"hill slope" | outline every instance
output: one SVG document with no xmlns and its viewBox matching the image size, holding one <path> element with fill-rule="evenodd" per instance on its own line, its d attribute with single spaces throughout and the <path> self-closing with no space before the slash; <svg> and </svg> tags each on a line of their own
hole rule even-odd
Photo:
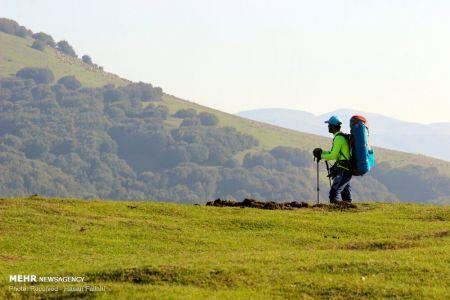
<svg viewBox="0 0 450 300">
<path fill-rule="evenodd" d="M 0 181 L 3 195 L 13 196 L 35 194 L 54 196 L 73 196 L 85 198 L 151 199 L 189 203 L 202 202 L 218 197 L 253 197 L 276 200 L 311 200 L 315 198 L 315 173 L 310 152 L 315 147 L 329 148 L 331 139 L 260 123 L 228 114 L 165 94 L 148 84 L 131 84 L 117 77 L 91 70 L 78 61 L 60 59 L 58 52 L 48 47 L 43 53 L 30 48 L 31 39 L 10 36 L 0 32 L 2 77 L 0 130 L 1 166 Z M 367 201 L 426 201 L 443 204 L 449 203 L 450 179 L 450 163 L 423 156 L 376 148 L 377 167 L 371 175 L 354 179 L 355 199 Z M 82 82 L 83 89 L 71 90 L 54 83 L 43 85 L 24 80 L 17 80 L 10 75 L 23 66 L 51 67 L 56 76 L 73 75 Z M 213 112 L 219 123 L 213 126 L 199 126 L 197 114 L 192 120 L 175 117 L 178 110 L 188 108 L 196 109 L 196 113 Z M 325 168 L 322 164 L 321 179 L 322 187 L 328 184 L 325 175 Z M 275 155 L 273 150 L 282 145 L 283 155 Z M 100 87 L 106 83 L 115 83 L 118 87 Z M 322 199 L 327 198 L 327 189 L 322 189 Z M 194 125 L 183 125 L 187 120 Z"/>
<path fill-rule="evenodd" d="M 18 70 L 24 67 L 44 67 L 49 68 L 54 72 L 57 79 L 67 75 L 74 75 L 86 87 L 94 87 L 109 84 L 124 85 L 130 82 L 113 74 L 92 71 L 85 64 L 72 62 L 70 57 L 64 56 L 63 60 L 54 49 L 47 47 L 44 53 L 31 48 L 32 39 L 26 39 L 0 32 L 0 44 L 3 50 L 0 54 L 0 78 L 13 76 Z M 170 109 L 171 115 L 181 108 L 191 108 L 201 111 L 209 111 L 215 113 L 220 119 L 220 125 L 235 127 L 244 133 L 254 135 L 260 142 L 260 149 L 270 149 L 279 145 L 299 148 L 308 150 L 312 149 L 318 145 L 324 147 L 328 146 L 330 139 L 316 135 L 283 128 L 239 117 L 226 113 L 169 95 L 165 95 L 163 99 L 165 103 Z M 450 163 L 418 155 L 384 149 L 379 149 L 376 156 L 380 162 L 387 161 L 399 166 L 403 166 L 409 163 L 425 166 L 435 166 L 449 175 Z M 173 124 L 179 125 L 179 120 L 172 119 Z"/>
<path fill-rule="evenodd" d="M 359 204 L 358 210 L 344 211 L 321 208 L 307 208 L 290 211 L 269 211 L 254 209 L 222 208 L 147 202 L 83 201 L 72 199 L 30 198 L 0 199 L 0 297 L 9 299 L 40 295 L 48 299 L 56 299 L 64 296 L 110 299 L 134 299 L 189 298 L 278 299 L 311 297 L 320 298 L 371 299 L 375 298 L 448 299 L 450 295 L 448 287 L 450 251 L 450 207 L 404 204 Z M 32 284 L 7 282 L 10 274 L 34 274 L 38 276 L 85 276 L 85 283 L 36 283 L 36 287 L 60 287 L 58 292 L 15 292 L 9 290 L 9 286 L 24 286 L 29 288 Z M 63 286 L 79 287 L 84 285 L 104 287 L 104 292 L 75 291 L 67 292 L 61 290 Z"/>
<path fill-rule="evenodd" d="M 402 121 L 376 114 L 347 110 L 340 110 L 331 112 L 318 116 L 298 110 L 271 108 L 238 112 L 238 116 L 245 117 L 253 120 L 267 123 L 299 131 L 326 136 L 328 134 L 320 124 L 332 115 L 339 115 L 345 120 L 349 120 L 352 115 L 358 114 L 366 116 L 370 122 L 372 135 L 371 138 L 373 144 L 382 147 L 415 153 L 421 153 L 426 155 L 443 159 L 450 161 L 450 155 L 447 150 L 450 146 L 450 123 L 422 124 Z M 344 124 L 344 130 L 349 132 L 348 124 Z"/>
<path fill-rule="evenodd" d="M 279 145 L 299 148 L 304 150 L 311 151 L 316 147 L 328 148 L 331 142 L 331 138 L 309 133 L 281 127 L 276 125 L 269 124 L 226 113 L 166 94 L 163 99 L 166 105 L 170 108 L 171 112 L 184 108 L 192 108 L 201 111 L 207 111 L 215 113 L 220 119 L 220 125 L 235 127 L 244 133 L 250 134 L 257 138 L 260 142 L 259 150 L 270 149 Z M 376 153 L 376 161 L 379 163 L 384 162 L 388 162 L 397 167 L 402 167 L 410 164 L 425 167 L 436 167 L 441 173 L 450 177 L 450 162 L 445 161 L 423 155 L 410 153 L 377 147 L 375 147 Z M 322 125 L 323 121 L 318 123 L 316 126 Z"/>
<path fill-rule="evenodd" d="M 93 68 L 87 64 L 81 62 L 80 60 L 63 54 L 50 47 L 46 47 L 44 51 L 39 51 L 32 48 L 33 38 L 23 38 L 0 32 L 0 43 L 1 47 L 0 58 L 0 77 L 4 78 L 14 76 L 16 72 L 25 67 L 38 67 L 51 69 L 55 75 L 56 80 L 64 76 L 71 75 L 75 75 L 78 80 L 86 87 L 96 87 L 103 86 L 107 84 L 114 84 L 118 86 L 122 86 L 131 82 L 121 78 L 114 74 L 109 73 Z"/>
</svg>

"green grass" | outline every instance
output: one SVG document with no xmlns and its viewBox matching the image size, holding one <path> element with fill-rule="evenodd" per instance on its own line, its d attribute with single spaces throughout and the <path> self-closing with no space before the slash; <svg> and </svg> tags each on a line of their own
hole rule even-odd
<svg viewBox="0 0 450 300">
<path fill-rule="evenodd" d="M 87 200 L 32 198 L 0 199 L 0 298 L 25 298 L 29 297 L 58 298 L 65 296 L 107 299 L 278 299 L 319 298 L 352 299 L 375 298 L 448 299 L 450 295 L 450 207 L 408 204 L 358 204 L 358 209 L 345 211 L 320 208 L 311 208 L 288 211 L 270 211 L 246 208 L 221 208 L 149 202 L 88 201 Z M 94 293 L 84 292 L 30 293 L 8 292 L 8 274 L 35 274 L 39 276 L 86 276 L 88 283 L 106 287 L 107 291 Z M 51 285 L 38 282 L 38 286 Z"/>
<path fill-rule="evenodd" d="M 42 52 L 31 48 L 34 39 L 28 38 L 23 38 L 6 34 L 0 31 L 0 44 L 1 48 L 0 55 L 0 77 L 7 77 L 14 76 L 19 69 L 26 67 L 38 67 L 51 69 L 55 76 L 55 82 L 65 75 L 74 75 L 81 82 L 84 87 L 96 87 L 103 86 L 107 84 L 113 84 L 119 86 L 127 84 L 130 81 L 120 78 L 116 75 L 95 69 L 77 59 L 58 53 L 55 49 L 48 47 Z"/>
</svg>

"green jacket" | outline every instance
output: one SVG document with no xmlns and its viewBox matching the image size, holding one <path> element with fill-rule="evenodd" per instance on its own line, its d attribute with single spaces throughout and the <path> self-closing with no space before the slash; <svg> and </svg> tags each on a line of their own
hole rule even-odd
<svg viewBox="0 0 450 300">
<path fill-rule="evenodd" d="M 344 136 L 341 135 L 337 136 L 342 131 L 340 131 L 334 134 L 334 136 L 333 143 L 331 151 L 323 151 L 321 157 L 321 159 L 328 160 L 336 160 L 337 162 L 337 166 L 347 170 L 349 170 L 350 169 L 344 166 L 339 163 L 341 161 L 349 161 L 350 159 L 350 149 L 349 144 L 347 140 Z"/>
</svg>

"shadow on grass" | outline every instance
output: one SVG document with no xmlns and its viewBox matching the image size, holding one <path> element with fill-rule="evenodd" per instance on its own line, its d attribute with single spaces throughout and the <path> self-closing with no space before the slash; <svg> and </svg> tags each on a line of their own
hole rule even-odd
<svg viewBox="0 0 450 300">
<path fill-rule="evenodd" d="M 298 295 L 298 298 L 315 299 L 377 299 L 381 298 L 408 299 L 414 298 L 415 294 L 413 292 L 395 289 L 381 289 L 371 286 L 367 286 L 350 285 L 345 282 L 337 282 L 333 284 L 328 283 L 310 282 L 312 283 L 298 282 L 292 285 L 283 287 L 276 295 L 277 296 L 292 298 L 293 295 Z"/>
<path fill-rule="evenodd" d="M 368 241 L 370 242 L 365 242 L 349 243 L 342 246 L 342 249 L 349 250 L 374 251 L 381 250 L 394 250 L 411 248 L 417 246 L 411 242 L 395 241 Z"/>
<path fill-rule="evenodd" d="M 449 237 L 450 235 L 450 230 L 445 230 L 447 231 L 439 231 L 426 233 L 422 233 L 409 235 L 403 237 L 403 239 L 408 240 L 420 240 L 430 238 L 442 238 Z"/>
<path fill-rule="evenodd" d="M 70 299 L 95 299 L 98 295 L 94 292 L 85 291 L 69 292 L 61 289 L 56 292 L 28 292 L 12 293 L 8 291 L 5 295 L 5 299 L 43 299 L 41 300 L 48 299 L 61 299 L 65 300 Z"/>
<path fill-rule="evenodd" d="M 89 282 L 125 282 L 139 284 L 165 284 L 192 285 L 205 288 L 232 287 L 236 287 L 238 283 L 242 284 L 241 276 L 245 270 L 223 270 L 219 269 L 205 270 L 196 270 L 171 266 L 162 266 L 160 267 L 126 268 L 107 271 L 103 271 L 85 274 Z"/>
</svg>

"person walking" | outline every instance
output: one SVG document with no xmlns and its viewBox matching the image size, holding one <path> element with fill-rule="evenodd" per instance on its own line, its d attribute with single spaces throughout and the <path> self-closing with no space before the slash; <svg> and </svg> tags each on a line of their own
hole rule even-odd
<svg viewBox="0 0 450 300">
<path fill-rule="evenodd" d="M 315 148 L 313 152 L 314 157 L 319 161 L 322 159 L 325 160 L 336 160 L 335 164 L 330 169 L 330 175 L 333 180 L 330 191 L 329 196 L 330 203 L 338 203 L 340 197 L 344 202 L 351 203 L 352 200 L 351 189 L 352 169 L 350 159 L 350 151 L 349 138 L 343 133 L 341 131 L 342 119 L 338 116 L 333 116 L 327 121 L 324 122 L 328 124 L 329 133 L 334 135 L 332 147 L 330 151 L 324 151 L 320 148 Z"/>
</svg>

